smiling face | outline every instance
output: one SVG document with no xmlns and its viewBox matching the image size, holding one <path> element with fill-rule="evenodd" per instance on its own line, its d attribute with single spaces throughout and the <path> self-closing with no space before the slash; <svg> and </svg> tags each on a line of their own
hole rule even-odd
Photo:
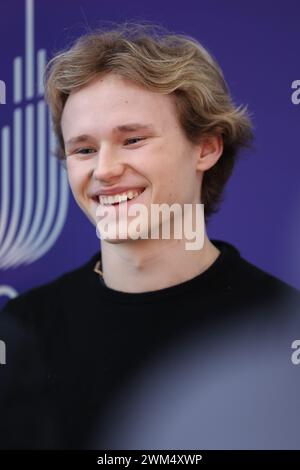
<svg viewBox="0 0 300 470">
<path fill-rule="evenodd" d="M 96 214 L 99 203 L 106 204 L 118 200 L 98 196 L 104 193 L 123 193 L 131 189 L 132 193 L 130 197 L 134 196 L 134 190 L 138 190 L 138 196 L 133 201 L 143 204 L 150 211 L 151 204 L 199 203 L 202 172 L 197 171 L 197 161 L 200 147 L 189 142 L 179 123 L 173 95 L 163 95 L 152 92 L 114 74 L 109 74 L 91 81 L 87 86 L 74 92 L 68 97 L 62 116 L 62 131 L 65 144 L 67 172 L 73 194 L 78 204 L 95 225 L 98 221 Z"/>
</svg>

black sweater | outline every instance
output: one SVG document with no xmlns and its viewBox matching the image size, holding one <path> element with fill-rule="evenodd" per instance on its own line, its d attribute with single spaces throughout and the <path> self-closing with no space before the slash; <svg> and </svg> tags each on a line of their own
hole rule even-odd
<svg viewBox="0 0 300 470">
<path fill-rule="evenodd" d="M 51 283 L 31 290 L 8 302 L 0 316 L 0 338 L 7 344 L 7 364 L 0 366 L 1 448 L 89 448 L 118 449 L 151 448 L 300 448 L 299 439 L 293 430 L 299 421 L 299 394 L 290 394 L 291 389 L 299 388 L 300 369 L 291 362 L 291 343 L 300 337 L 299 292 L 243 259 L 236 248 L 226 242 L 212 241 L 222 253 L 205 272 L 179 285 L 144 293 L 127 293 L 108 288 L 93 270 L 99 252 L 84 266 L 63 276 Z M 283 383 L 279 391 L 272 383 Z M 269 424 L 262 432 L 263 423 Z"/>
</svg>

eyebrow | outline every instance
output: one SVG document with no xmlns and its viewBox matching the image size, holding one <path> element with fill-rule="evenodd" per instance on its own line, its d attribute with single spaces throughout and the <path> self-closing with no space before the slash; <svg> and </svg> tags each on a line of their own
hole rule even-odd
<svg viewBox="0 0 300 470">
<path fill-rule="evenodd" d="M 153 125 L 151 124 L 135 123 L 129 123 L 121 125 L 115 127 L 112 131 L 114 133 L 123 133 L 137 131 L 145 130 L 146 131 L 153 131 L 154 129 Z M 84 142 L 92 138 L 93 137 L 87 134 L 83 134 L 78 136 L 71 138 L 66 142 L 66 146 Z"/>
</svg>

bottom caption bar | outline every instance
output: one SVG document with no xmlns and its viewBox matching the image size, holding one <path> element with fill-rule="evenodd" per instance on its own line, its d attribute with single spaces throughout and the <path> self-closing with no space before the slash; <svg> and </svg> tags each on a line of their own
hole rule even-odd
<svg viewBox="0 0 300 470">
<path fill-rule="evenodd" d="M 264 450 L 224 450 L 143 450 L 108 450 L 104 451 L 90 450 L 4 450 L 0 452 L 0 466 L 4 463 L 9 464 L 9 468 L 15 465 L 28 463 L 32 465 L 36 463 L 39 467 L 43 462 L 49 464 L 53 464 L 83 465 L 89 468 L 100 468 L 104 466 L 117 466 L 120 468 L 133 468 L 142 465 L 166 465 L 170 466 L 175 465 L 187 465 L 200 466 L 212 464 L 250 464 L 276 462 L 277 464 L 300 463 L 300 450 L 276 450 L 272 451 Z"/>
</svg>

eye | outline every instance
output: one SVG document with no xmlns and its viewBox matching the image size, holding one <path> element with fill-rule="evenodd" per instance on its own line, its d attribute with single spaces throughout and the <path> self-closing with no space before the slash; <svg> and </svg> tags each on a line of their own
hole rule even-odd
<svg viewBox="0 0 300 470">
<path fill-rule="evenodd" d="M 76 150 L 72 153 L 77 154 L 85 154 L 83 155 L 89 154 L 95 152 L 95 149 L 91 148 L 80 148 Z"/>
<path fill-rule="evenodd" d="M 131 137 L 133 138 L 129 138 L 125 140 L 124 145 L 126 146 L 135 144 L 141 141 L 147 139 L 144 137 Z"/>
</svg>

